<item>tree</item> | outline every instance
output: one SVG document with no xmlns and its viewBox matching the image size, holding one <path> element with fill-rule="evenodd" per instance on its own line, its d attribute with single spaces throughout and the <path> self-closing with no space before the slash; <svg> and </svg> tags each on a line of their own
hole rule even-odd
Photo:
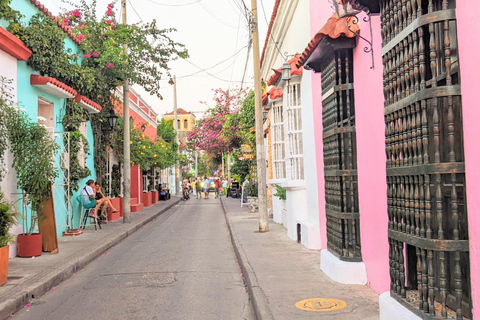
<svg viewBox="0 0 480 320">
<path fill-rule="evenodd" d="M 192 147 L 201 149 L 212 155 L 220 155 L 223 153 L 228 153 L 239 147 L 241 140 L 237 133 L 239 128 L 238 124 L 233 124 L 228 128 L 224 125 L 228 122 L 232 115 L 237 113 L 247 95 L 245 90 L 237 88 L 232 90 L 227 90 L 219 89 L 215 90 L 214 100 L 216 103 L 214 107 L 208 109 L 204 117 L 198 122 L 196 126 L 188 136 L 188 140 Z"/>
</svg>

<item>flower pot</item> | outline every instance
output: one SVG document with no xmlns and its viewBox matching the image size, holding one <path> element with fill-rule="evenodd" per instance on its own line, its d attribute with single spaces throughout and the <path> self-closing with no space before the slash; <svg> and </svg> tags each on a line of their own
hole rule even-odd
<svg viewBox="0 0 480 320">
<path fill-rule="evenodd" d="M 148 207 L 152 205 L 152 197 L 150 192 L 146 193 L 143 193 L 142 196 L 141 202 L 143 203 L 144 207 Z"/>
<path fill-rule="evenodd" d="M 0 247 L 0 286 L 4 285 L 7 281 L 8 273 L 9 253 L 9 246 L 7 245 L 8 246 Z"/>
<path fill-rule="evenodd" d="M 40 256 L 42 253 L 42 234 L 38 233 L 34 233 L 30 235 L 26 234 L 19 234 L 17 240 L 18 247 L 18 251 L 17 256 L 20 257 L 29 257 Z"/>
</svg>

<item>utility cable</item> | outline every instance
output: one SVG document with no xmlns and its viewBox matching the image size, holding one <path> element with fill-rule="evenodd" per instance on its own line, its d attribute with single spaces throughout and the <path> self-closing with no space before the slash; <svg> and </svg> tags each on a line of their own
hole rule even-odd
<svg viewBox="0 0 480 320">
<path fill-rule="evenodd" d="M 188 3 L 182 4 L 166 4 L 158 2 L 153 0 L 148 0 L 151 2 L 155 4 L 163 6 L 167 6 L 176 7 L 185 6 L 197 3 L 203 0 L 199 0 Z"/>
<path fill-rule="evenodd" d="M 129 3 L 133 10 L 140 19 L 140 22 L 143 22 L 143 19 L 142 18 L 138 13 L 134 7 L 130 0 L 128 0 Z"/>
<path fill-rule="evenodd" d="M 274 45 L 276 49 L 279 53 L 281 57 L 285 60 L 287 60 L 288 57 L 284 56 L 278 46 L 277 42 L 273 36 L 272 32 L 270 32 L 269 37 L 273 40 L 274 44 Z M 267 19 L 263 2 L 263 0 L 260 0 L 261 5 L 263 13 L 267 26 L 268 28 L 269 24 L 268 19 Z M 269 40 L 268 38 L 267 41 Z"/>
</svg>

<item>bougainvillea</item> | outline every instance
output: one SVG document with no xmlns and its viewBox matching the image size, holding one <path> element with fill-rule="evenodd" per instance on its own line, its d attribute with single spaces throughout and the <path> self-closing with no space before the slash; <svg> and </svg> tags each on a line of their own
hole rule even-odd
<svg viewBox="0 0 480 320">
<path fill-rule="evenodd" d="M 244 100 L 247 96 L 246 90 L 238 88 L 226 90 L 216 88 L 214 98 L 215 106 L 208 109 L 204 117 L 198 123 L 188 136 L 188 140 L 192 147 L 201 149 L 210 154 L 217 155 L 229 152 L 236 148 L 238 148 L 241 140 L 237 132 L 239 129 L 239 124 L 233 124 L 228 127 L 225 126 L 231 115 L 236 114 L 239 110 Z"/>
</svg>

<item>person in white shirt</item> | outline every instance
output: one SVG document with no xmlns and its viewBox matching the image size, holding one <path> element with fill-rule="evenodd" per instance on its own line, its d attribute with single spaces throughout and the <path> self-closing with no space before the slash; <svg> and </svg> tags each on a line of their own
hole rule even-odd
<svg viewBox="0 0 480 320">
<path fill-rule="evenodd" d="M 82 193 L 82 198 L 83 196 L 82 202 L 84 207 L 87 208 L 94 208 L 94 212 L 93 213 L 89 213 L 89 216 L 98 219 L 97 211 L 99 207 L 96 200 L 94 199 L 95 197 L 95 193 L 93 190 L 93 186 L 94 188 L 95 184 L 94 180 L 90 179 L 91 180 L 88 180 L 85 187 L 83 188 Z"/>
</svg>

